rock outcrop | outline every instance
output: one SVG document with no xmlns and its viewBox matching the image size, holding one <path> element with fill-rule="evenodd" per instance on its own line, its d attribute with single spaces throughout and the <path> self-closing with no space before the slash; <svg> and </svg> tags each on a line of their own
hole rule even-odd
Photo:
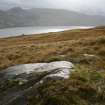
<svg viewBox="0 0 105 105">
<path fill-rule="evenodd" d="M 33 87 L 37 87 L 37 85 L 41 85 L 45 83 L 45 82 L 49 82 L 50 80 L 54 80 L 65 79 L 69 78 L 70 74 L 71 71 L 74 66 L 71 62 L 63 61 L 55 61 L 57 62 L 45 63 L 41 63 L 27 64 L 19 65 L 11 67 L 8 68 L 0 72 L 0 75 L 3 75 L 0 78 L 0 96 L 3 96 L 1 97 L 0 98 L 0 105 L 27 105 L 27 97 L 26 95 L 28 92 L 29 94 Z M 4 94 L 6 95 L 3 95 Z"/>
<path fill-rule="evenodd" d="M 56 76 L 66 78 L 68 78 L 71 70 L 73 68 L 73 64 L 71 62 L 63 61 L 55 61 L 57 62 L 45 63 L 39 63 L 27 64 L 19 65 L 7 68 L 8 69 L 3 70 L 3 74 L 4 73 L 8 75 L 19 75 L 24 73 L 29 74 L 33 72 L 37 72 L 35 73 L 41 72 L 45 72 L 56 71 L 57 69 L 57 72 L 53 74 L 53 73 L 49 75 L 47 75 L 51 77 Z"/>
</svg>

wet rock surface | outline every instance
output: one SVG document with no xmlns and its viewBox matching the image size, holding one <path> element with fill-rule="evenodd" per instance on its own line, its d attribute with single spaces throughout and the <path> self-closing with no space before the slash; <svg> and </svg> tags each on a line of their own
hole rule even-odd
<svg viewBox="0 0 105 105">
<path fill-rule="evenodd" d="M 21 65 L 10 67 L 0 72 L 0 105 L 27 105 L 28 103 L 27 94 L 29 94 L 32 90 L 34 88 L 38 86 L 38 85 L 42 85 L 44 82 L 51 81 L 55 81 L 61 79 L 65 79 L 69 78 L 71 72 L 73 68 L 73 64 L 69 62 L 65 61 L 57 61 L 59 62 L 43 63 L 27 64 Z"/>
</svg>

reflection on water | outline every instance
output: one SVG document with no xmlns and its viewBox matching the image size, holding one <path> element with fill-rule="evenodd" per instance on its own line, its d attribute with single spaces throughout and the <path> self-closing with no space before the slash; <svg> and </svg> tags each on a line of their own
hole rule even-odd
<svg viewBox="0 0 105 105">
<path fill-rule="evenodd" d="M 17 36 L 24 34 L 26 35 L 33 34 L 47 33 L 50 32 L 57 32 L 66 30 L 75 29 L 79 29 L 83 28 L 81 29 L 86 28 L 90 28 L 93 26 L 47 26 L 45 27 L 20 27 L 12 28 L 0 29 L 0 37 L 4 37 Z"/>
</svg>

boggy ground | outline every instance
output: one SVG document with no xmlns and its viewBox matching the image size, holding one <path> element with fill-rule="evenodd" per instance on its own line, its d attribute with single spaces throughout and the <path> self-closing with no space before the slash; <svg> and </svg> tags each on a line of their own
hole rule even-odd
<svg viewBox="0 0 105 105">
<path fill-rule="evenodd" d="M 79 29 L 61 32 L 49 33 L 37 35 L 22 36 L 6 38 L 1 38 L 0 41 L 0 68 L 1 70 L 4 68 L 14 65 L 28 63 L 43 62 L 47 62 L 59 60 L 65 60 L 70 61 L 76 64 L 78 64 L 87 65 L 95 68 L 96 69 L 105 69 L 105 27 L 95 27 L 97 28 L 89 29 Z"/>
<path fill-rule="evenodd" d="M 19 76 L 19 80 L 17 79 L 18 77 L 11 79 L 0 80 L 0 103 L 6 103 L 2 105 L 105 105 L 105 27 L 97 27 L 92 29 L 76 30 L 67 31 L 55 33 L 42 34 L 38 35 L 22 36 L 17 37 L 5 38 L 0 39 L 0 67 L 1 71 L 4 68 L 14 65 L 27 63 L 44 62 L 49 62 L 53 61 L 64 60 L 71 61 L 75 66 L 74 71 L 71 72 L 70 77 L 71 78 L 65 79 L 47 80 L 42 83 L 36 83 L 39 82 L 46 74 L 47 73 L 41 74 L 34 74 L 28 75 L 22 74 L 25 79 L 25 77 L 29 78 L 29 82 L 22 85 L 20 83 L 20 77 L 22 76 Z M 19 92 L 13 95 L 14 91 L 15 91 Z M 9 102 L 5 100 L 9 99 L 10 98 Z"/>
</svg>

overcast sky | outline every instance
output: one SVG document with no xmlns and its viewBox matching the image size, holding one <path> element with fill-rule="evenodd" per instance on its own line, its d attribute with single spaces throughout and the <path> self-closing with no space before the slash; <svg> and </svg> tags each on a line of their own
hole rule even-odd
<svg viewBox="0 0 105 105">
<path fill-rule="evenodd" d="M 0 9 L 5 9 L 14 7 L 19 6 L 25 8 L 32 8 L 36 7 L 39 8 L 37 7 L 52 8 L 57 8 L 66 9 L 85 12 L 91 13 L 95 13 L 99 14 L 101 13 L 105 13 L 105 0 L 0 0 Z"/>
</svg>

